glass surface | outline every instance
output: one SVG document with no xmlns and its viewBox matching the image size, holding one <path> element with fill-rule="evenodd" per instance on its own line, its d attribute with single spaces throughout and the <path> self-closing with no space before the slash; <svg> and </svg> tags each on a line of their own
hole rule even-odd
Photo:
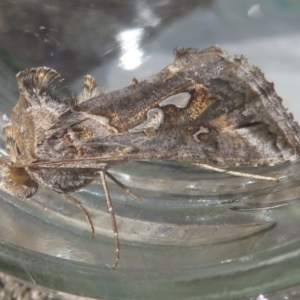
<svg viewBox="0 0 300 300">
<path fill-rule="evenodd" d="M 32 199 L 20 200 L 1 191 L 0 208 L 0 270 L 25 280 L 50 288 L 83 296 L 105 299 L 224 299 L 249 297 L 280 290 L 300 283 L 299 187 L 299 162 L 270 168 L 236 169 L 244 172 L 282 177 L 278 183 L 230 176 L 170 162 L 132 162 L 115 168 L 112 173 L 142 199 L 136 202 L 110 181 L 109 185 L 116 215 L 121 243 L 121 260 L 116 270 L 111 270 L 107 265 L 113 265 L 115 251 L 112 228 L 101 185 L 97 182 L 73 194 L 90 212 L 96 229 L 96 237 L 92 240 L 88 225 L 80 210 L 62 196 L 43 188 Z M 12 108 L 19 98 L 15 74 L 24 69 L 39 66 L 52 67 L 63 75 L 74 93 L 81 91 L 84 74 L 92 74 L 107 91 L 127 86 L 133 77 L 143 79 L 157 72 L 173 61 L 173 48 L 190 47 L 204 48 L 216 43 L 232 54 L 242 54 L 265 72 L 268 79 L 274 82 L 277 91 L 296 118 L 300 120 L 300 112 L 297 104 L 300 76 L 299 45 L 300 41 L 299 26 L 300 5 L 294 1 L 236 1 L 232 0 L 208 1 L 73 1 L 21 1 L 2 1 L 0 13 L 0 83 L 1 111 L 3 115 L 2 125 L 6 123 Z"/>
</svg>

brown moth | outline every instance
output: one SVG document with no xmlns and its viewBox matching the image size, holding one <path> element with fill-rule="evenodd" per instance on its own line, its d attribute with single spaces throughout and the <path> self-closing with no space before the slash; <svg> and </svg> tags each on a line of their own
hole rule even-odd
<svg viewBox="0 0 300 300">
<path fill-rule="evenodd" d="M 94 79 L 90 76 L 85 76 L 83 92 L 76 98 L 72 97 L 59 74 L 53 70 L 43 67 L 20 72 L 17 76 L 20 93 L 19 101 L 12 111 L 10 123 L 3 128 L 3 137 L 6 143 L 8 156 L 2 156 L 0 161 L 2 168 L 0 188 L 9 193 L 21 198 L 28 198 L 35 194 L 40 183 L 58 193 L 62 193 L 82 210 L 90 225 L 94 237 L 94 227 L 89 214 L 79 202 L 68 194 L 81 188 L 100 177 L 111 217 L 116 247 L 116 257 L 112 268 L 116 267 L 120 258 L 119 243 L 117 226 L 106 181 L 107 176 L 131 195 L 136 198 L 128 189 L 114 178 L 108 171 L 112 165 L 130 160 L 169 160 L 178 161 L 229 174 L 269 180 L 278 180 L 275 178 L 224 170 L 225 167 L 246 166 L 270 166 L 297 159 L 299 154 L 300 128 L 283 106 L 274 89 L 273 84 L 266 81 L 263 74 L 258 68 L 251 66 L 243 56 L 230 56 L 220 48 L 214 46 L 204 50 L 190 49 L 176 50 L 174 62 L 157 74 L 143 81 L 134 80 L 131 85 L 123 89 L 107 93 L 98 88 Z"/>
</svg>

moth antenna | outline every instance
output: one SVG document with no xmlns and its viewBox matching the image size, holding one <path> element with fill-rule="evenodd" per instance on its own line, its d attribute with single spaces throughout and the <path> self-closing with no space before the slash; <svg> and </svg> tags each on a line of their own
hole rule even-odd
<svg viewBox="0 0 300 300">
<path fill-rule="evenodd" d="M 74 198 L 68 194 L 66 193 L 64 193 L 64 196 L 70 201 L 78 207 L 82 212 L 86 218 L 90 226 L 92 237 L 95 238 L 95 231 L 93 223 L 89 213 L 88 212 L 79 201 Z"/>
<path fill-rule="evenodd" d="M 114 264 L 112 266 L 108 266 L 110 267 L 114 270 L 117 266 L 120 259 L 120 249 L 118 233 L 117 225 L 115 216 L 112 203 L 111 200 L 110 195 L 105 176 L 105 174 L 107 174 L 108 173 L 104 170 L 105 171 L 99 171 L 100 177 L 101 177 L 101 181 L 103 188 L 105 196 L 108 209 L 108 211 L 110 214 L 113 230 L 115 245 L 115 252 L 116 250 L 115 260 Z"/>
<path fill-rule="evenodd" d="M 205 169 L 227 174 L 231 175 L 244 177 L 262 180 L 275 181 L 279 182 L 279 179 L 275 177 L 264 176 L 260 175 L 253 174 L 241 172 L 226 170 L 208 165 L 207 164 L 193 163 L 192 165 L 198 166 Z"/>
<path fill-rule="evenodd" d="M 105 174 L 117 185 L 126 193 L 134 199 L 138 201 L 140 201 L 140 198 L 123 184 L 107 171 L 105 171 Z"/>
</svg>

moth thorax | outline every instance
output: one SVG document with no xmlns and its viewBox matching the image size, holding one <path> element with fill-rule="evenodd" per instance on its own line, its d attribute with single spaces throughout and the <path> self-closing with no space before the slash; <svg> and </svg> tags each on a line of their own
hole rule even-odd
<svg viewBox="0 0 300 300">
<path fill-rule="evenodd" d="M 15 183 L 18 184 L 25 184 L 32 180 L 31 179 L 31 178 L 24 168 L 11 168 L 9 172 L 10 179 Z"/>
</svg>

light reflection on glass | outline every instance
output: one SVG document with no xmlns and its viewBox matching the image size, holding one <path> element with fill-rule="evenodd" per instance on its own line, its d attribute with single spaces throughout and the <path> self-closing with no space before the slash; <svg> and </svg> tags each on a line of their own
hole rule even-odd
<svg viewBox="0 0 300 300">
<path fill-rule="evenodd" d="M 257 298 L 257 300 L 268 300 L 268 298 L 264 298 L 266 297 L 262 294 L 260 294 Z"/>
<path fill-rule="evenodd" d="M 140 45 L 142 37 L 143 37 L 144 31 L 142 28 L 135 28 L 137 29 L 126 30 L 122 32 L 116 37 L 118 42 L 119 42 L 121 47 L 120 66 L 121 67 L 126 70 L 132 70 L 139 66 L 142 62 L 143 51 L 140 49 Z"/>
</svg>

